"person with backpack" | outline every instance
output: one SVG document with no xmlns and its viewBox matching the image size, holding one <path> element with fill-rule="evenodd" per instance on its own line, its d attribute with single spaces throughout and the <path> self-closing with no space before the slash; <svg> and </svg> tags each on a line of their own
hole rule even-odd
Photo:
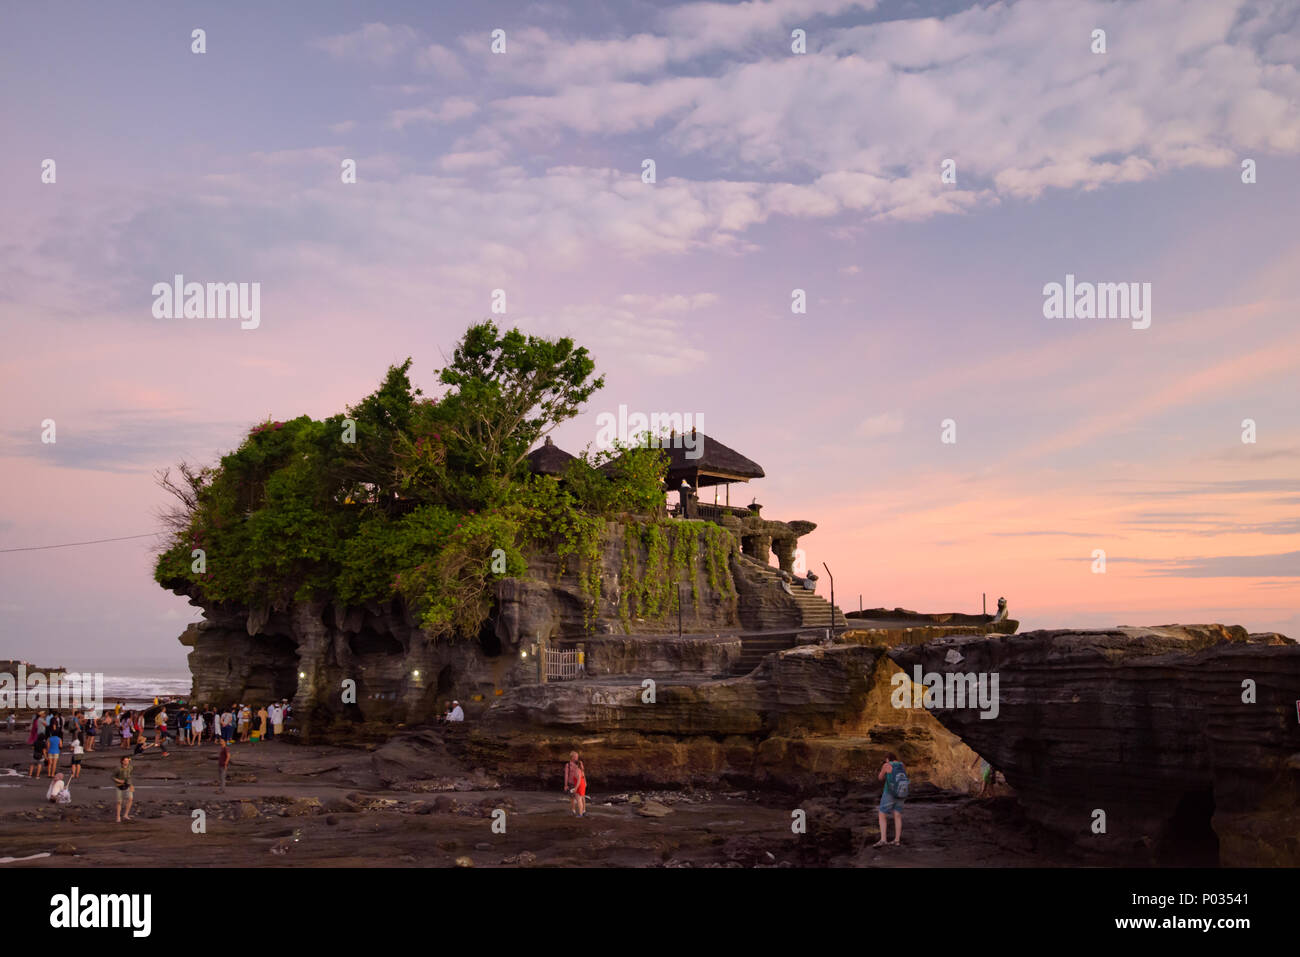
<svg viewBox="0 0 1300 957">
<path fill-rule="evenodd" d="M 879 769 L 878 780 L 885 782 L 878 810 L 878 818 L 880 837 L 873 847 L 881 847 L 891 842 L 895 847 L 901 845 L 903 803 L 910 793 L 910 783 L 903 764 L 892 751 Z M 895 825 L 895 837 L 892 842 L 887 841 L 888 827 L 888 815 L 892 812 Z"/>
</svg>

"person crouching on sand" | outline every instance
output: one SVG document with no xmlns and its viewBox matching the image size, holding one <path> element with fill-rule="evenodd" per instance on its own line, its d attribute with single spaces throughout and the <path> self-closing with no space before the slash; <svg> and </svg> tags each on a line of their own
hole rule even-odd
<svg viewBox="0 0 1300 957">
<path fill-rule="evenodd" d="M 571 810 L 573 814 L 580 817 L 585 816 L 585 798 L 587 787 L 587 782 L 585 774 L 585 767 L 577 751 L 573 751 L 570 755 L 570 760 L 565 767 L 565 790 L 571 794 Z"/>
<path fill-rule="evenodd" d="M 52 803 L 61 804 L 66 804 L 71 803 L 71 793 L 64 781 L 64 774 L 58 773 L 51 781 L 50 787 L 47 791 L 47 800 Z"/>
</svg>

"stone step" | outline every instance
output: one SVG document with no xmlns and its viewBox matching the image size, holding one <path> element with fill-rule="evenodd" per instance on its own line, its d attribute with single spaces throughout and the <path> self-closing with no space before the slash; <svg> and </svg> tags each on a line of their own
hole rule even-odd
<svg viewBox="0 0 1300 957">
<path fill-rule="evenodd" d="M 826 627 L 847 627 L 847 619 L 838 607 L 832 608 L 829 601 L 813 592 L 791 585 L 789 595 L 795 602 L 800 614 L 800 625 L 805 628 Z M 780 571 L 751 557 L 742 554 L 739 560 L 746 565 L 748 570 L 780 587 L 782 580 Z"/>
</svg>

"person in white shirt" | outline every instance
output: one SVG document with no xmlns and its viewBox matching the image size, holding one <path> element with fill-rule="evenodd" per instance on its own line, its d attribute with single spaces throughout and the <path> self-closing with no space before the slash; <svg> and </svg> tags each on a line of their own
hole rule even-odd
<svg viewBox="0 0 1300 957">
<path fill-rule="evenodd" d="M 457 722 L 463 722 L 465 718 L 463 710 L 458 701 L 453 701 L 451 710 L 446 716 L 446 721 Z"/>
<path fill-rule="evenodd" d="M 67 787 L 64 781 L 64 774 L 58 773 L 52 781 L 47 792 L 47 800 L 52 803 L 63 804 L 70 803 L 71 799 L 70 791 Z"/>
</svg>

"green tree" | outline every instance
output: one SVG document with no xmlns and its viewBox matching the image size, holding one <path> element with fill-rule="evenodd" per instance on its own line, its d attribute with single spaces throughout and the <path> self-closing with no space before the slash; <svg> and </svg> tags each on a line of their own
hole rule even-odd
<svg viewBox="0 0 1300 957">
<path fill-rule="evenodd" d="M 528 450 L 559 424 L 575 416 L 588 398 L 605 383 L 603 377 L 591 379 L 595 366 L 586 349 L 565 338 L 550 340 L 521 333 L 517 328 L 502 335 L 494 323 L 485 321 L 469 328 L 458 345 L 450 364 L 440 372 L 440 381 L 450 389 L 439 404 L 448 450 L 448 465 L 466 474 L 477 474 L 482 480 L 473 492 L 483 505 L 500 504 L 511 479 L 518 477 Z"/>
</svg>

